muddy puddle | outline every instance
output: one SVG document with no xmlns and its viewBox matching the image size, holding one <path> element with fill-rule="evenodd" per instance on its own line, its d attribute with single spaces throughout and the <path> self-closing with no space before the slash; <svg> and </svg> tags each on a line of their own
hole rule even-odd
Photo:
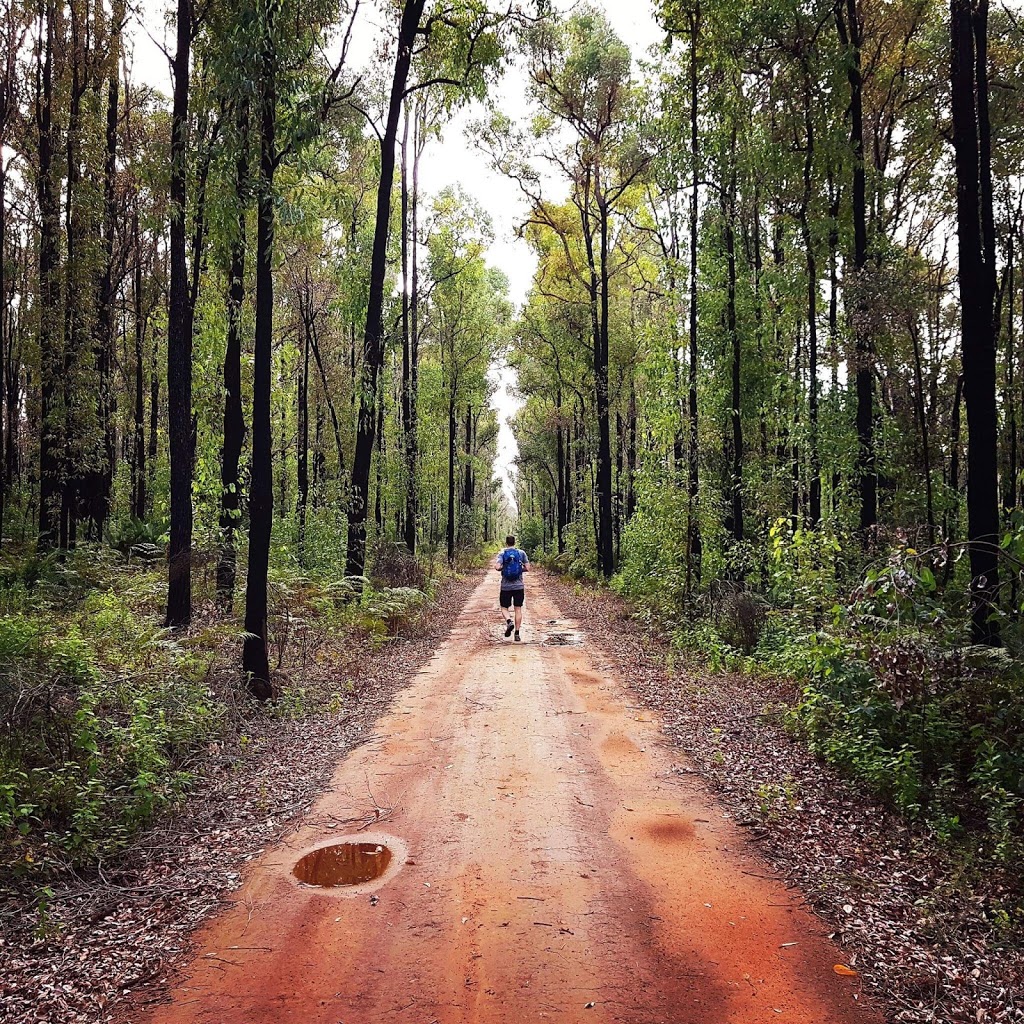
<svg viewBox="0 0 1024 1024">
<path fill-rule="evenodd" d="M 581 637 L 579 633 L 571 630 L 565 630 L 563 631 L 554 631 L 548 632 L 543 642 L 548 645 L 559 646 L 575 646 L 581 644 Z"/>
<path fill-rule="evenodd" d="M 371 842 L 342 842 L 315 850 L 300 859 L 293 870 L 295 877 L 307 885 L 329 887 L 361 885 L 379 878 L 385 873 L 392 860 L 392 851 L 382 844 Z"/>
</svg>

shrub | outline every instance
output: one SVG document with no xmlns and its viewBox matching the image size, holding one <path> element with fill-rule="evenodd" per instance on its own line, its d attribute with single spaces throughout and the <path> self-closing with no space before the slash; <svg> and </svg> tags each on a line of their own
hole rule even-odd
<svg viewBox="0 0 1024 1024">
<path fill-rule="evenodd" d="M 718 628 L 723 640 L 731 646 L 740 650 L 745 654 L 751 654 L 759 644 L 764 630 L 767 617 L 767 607 L 762 598 L 745 591 L 728 594 L 722 601 L 718 611 Z"/>
<path fill-rule="evenodd" d="M 404 544 L 385 541 L 381 541 L 377 546 L 372 556 L 372 566 L 369 577 L 374 587 L 378 589 L 403 587 L 422 591 L 426 589 L 427 580 L 424 569 L 415 556 L 410 553 Z"/>
<path fill-rule="evenodd" d="M 92 595 L 69 624 L 25 616 L 0 617 L 0 717 L 5 725 L 0 736 L 0 865 L 23 872 L 58 855 L 82 864 L 122 848 L 138 826 L 180 795 L 191 779 L 183 768 L 188 753 L 205 743 L 218 727 L 218 717 L 202 679 L 202 667 L 150 620 L 136 618 L 122 599 L 110 593 Z"/>
</svg>

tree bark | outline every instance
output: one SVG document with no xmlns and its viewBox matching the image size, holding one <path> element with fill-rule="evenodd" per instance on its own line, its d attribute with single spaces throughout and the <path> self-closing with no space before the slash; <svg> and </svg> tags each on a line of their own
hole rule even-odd
<svg viewBox="0 0 1024 1024">
<path fill-rule="evenodd" d="M 271 389 L 274 301 L 273 263 L 275 222 L 274 195 L 276 116 L 276 56 L 274 49 L 272 23 L 268 22 L 260 62 L 259 102 L 260 106 L 260 164 L 258 188 L 256 289 L 256 315 L 252 420 L 252 466 L 249 504 L 250 520 L 243 671 L 252 694 L 263 701 L 272 697 L 268 653 L 268 572 L 273 513 L 273 474 Z"/>
<path fill-rule="evenodd" d="M 378 378 L 383 364 L 384 346 L 383 305 L 397 131 L 411 63 L 412 50 L 426 0 L 404 0 L 385 130 L 380 143 L 381 167 L 377 198 L 364 343 L 364 354 L 360 386 L 359 412 L 349 498 L 346 573 L 350 576 L 363 576 L 366 562 L 366 523 L 371 462 L 376 438 L 376 404 L 378 397 Z"/>
<path fill-rule="evenodd" d="M 702 542 L 699 518 L 699 421 L 697 383 L 699 363 L 698 350 L 698 291 L 697 272 L 698 254 L 700 155 L 699 145 L 698 76 L 698 49 L 701 26 L 701 7 L 698 1 L 690 17 L 691 49 L 689 66 L 691 171 L 692 179 L 689 214 L 689 272 L 688 405 L 689 430 L 688 447 L 688 483 L 686 593 L 688 601 L 692 598 L 694 585 L 699 590 L 701 578 Z"/>
<path fill-rule="evenodd" d="M 135 356 L 134 435 L 132 505 L 133 517 L 142 521 L 146 515 L 146 482 L 144 363 L 144 348 L 146 328 L 146 318 L 143 296 L 143 274 L 138 202 L 137 192 L 133 199 L 132 229 L 133 239 L 133 288 Z"/>
<path fill-rule="evenodd" d="M 298 556 L 300 566 L 305 564 L 306 521 L 309 490 L 308 456 L 309 440 L 309 427 L 308 398 L 311 342 L 308 318 L 303 318 L 305 327 L 303 338 L 303 356 L 298 385 L 297 408 L 297 508 L 298 530 Z M 307 267 L 306 273 L 307 301 L 312 304 L 312 290 Z"/>
<path fill-rule="evenodd" d="M 864 277 L 868 253 L 866 177 L 863 130 L 863 87 L 861 67 L 862 29 L 857 0 L 845 0 L 845 15 L 842 0 L 838 1 L 836 9 L 836 21 L 841 43 L 849 48 L 848 77 L 850 90 L 851 148 L 853 154 L 852 207 L 854 230 L 854 256 L 852 269 L 854 297 L 852 314 L 856 356 L 856 426 L 858 441 L 856 468 L 860 501 L 860 528 L 864 542 L 877 522 L 877 474 L 874 432 L 874 347 L 867 322 L 869 312 Z"/>
<path fill-rule="evenodd" d="M 741 361 L 742 355 L 741 340 L 737 325 L 736 296 L 737 284 L 735 230 L 736 177 L 735 158 L 736 135 L 734 126 L 732 136 L 730 180 L 727 198 L 723 197 L 722 209 L 725 235 L 727 266 L 727 303 L 726 307 L 727 327 L 731 351 L 731 403 L 730 416 L 732 429 L 731 446 L 732 461 L 730 485 L 730 496 L 733 539 L 737 542 L 744 540 L 743 473 L 743 441 L 741 407 L 742 403 L 741 384 Z"/>
<path fill-rule="evenodd" d="M 238 114 L 238 140 L 239 150 L 235 166 L 235 185 L 236 221 L 229 261 L 227 307 L 228 319 L 223 377 L 225 397 L 221 459 L 221 500 L 219 520 L 220 538 L 217 569 L 217 600 L 220 607 L 228 611 L 232 610 L 237 569 L 235 534 L 239 516 L 241 493 L 239 466 L 244 441 L 245 427 L 241 391 L 241 352 L 242 310 L 245 294 L 245 273 L 247 248 L 246 225 L 246 193 L 249 175 L 248 137 L 249 131 L 248 108 L 245 104 Z"/>
<path fill-rule="evenodd" d="M 59 272 L 59 191 L 54 185 L 52 112 L 53 102 L 53 58 L 56 12 L 55 0 L 41 0 L 39 12 L 41 40 L 37 79 L 35 117 L 38 136 L 38 158 L 36 184 L 40 221 L 38 286 L 40 313 L 39 337 L 41 413 L 40 434 L 38 547 L 40 551 L 51 550 L 58 542 L 58 520 L 61 498 L 60 425 L 58 421 L 60 410 L 58 395 L 63 358 L 60 349 L 60 330 L 54 326 L 61 299 Z"/>
<path fill-rule="evenodd" d="M 116 398 L 113 384 L 114 346 L 114 294 L 113 277 L 114 243 L 117 220 L 116 173 L 120 88 L 119 64 L 121 36 L 125 13 L 125 0 L 117 0 L 112 10 L 111 19 L 104 172 L 104 210 L 102 236 L 102 266 L 98 291 L 98 313 L 95 345 L 99 384 L 98 408 L 102 435 L 102 461 L 100 470 L 95 476 L 97 493 L 93 495 L 92 514 L 96 524 L 98 540 L 102 538 L 105 523 L 109 516 L 114 471 Z"/>
<path fill-rule="evenodd" d="M 925 407 L 925 399 L 920 338 L 916 323 L 911 323 L 910 332 L 913 347 L 915 382 L 915 406 L 921 438 L 926 494 L 926 517 L 928 529 L 928 542 L 930 548 L 935 542 L 935 523 L 931 463 L 930 438 L 927 413 Z"/>
<path fill-rule="evenodd" d="M 168 427 L 170 470 L 170 541 L 168 551 L 168 592 L 165 625 L 175 627 L 187 625 L 191 618 L 191 554 L 193 515 L 192 506 L 192 338 L 186 252 L 188 110 L 191 36 L 191 0 L 178 0 L 171 137 L 170 305 L 168 327 Z"/>
<path fill-rule="evenodd" d="M 410 194 L 408 151 L 409 143 L 410 112 L 406 103 L 401 150 L 401 251 L 403 291 L 402 296 L 402 396 L 401 406 L 403 435 L 402 440 L 405 480 L 405 507 L 404 540 L 409 553 L 414 555 L 416 550 L 416 464 L 413 433 L 412 352 L 410 258 Z M 415 237 L 411 259 L 415 260 Z"/>
<path fill-rule="evenodd" d="M 449 566 L 455 566 L 455 474 L 457 425 L 456 410 L 454 400 L 450 400 L 448 407 L 448 471 L 447 504 L 448 515 L 447 526 L 447 555 Z"/>
<path fill-rule="evenodd" d="M 997 620 L 999 531 L 996 391 L 995 248 L 992 197 L 987 55 L 987 0 L 951 0 L 951 69 L 953 136 L 956 166 L 963 375 L 968 424 L 968 535 L 971 567 L 972 631 L 975 642 L 995 644 L 1000 640 Z"/>
</svg>

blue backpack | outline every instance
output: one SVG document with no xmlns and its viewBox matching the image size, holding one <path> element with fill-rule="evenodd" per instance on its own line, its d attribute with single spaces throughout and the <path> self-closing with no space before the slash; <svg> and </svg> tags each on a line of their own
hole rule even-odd
<svg viewBox="0 0 1024 1024">
<path fill-rule="evenodd" d="M 524 565 L 523 556 L 522 552 L 518 549 L 506 549 L 502 554 L 502 577 L 504 581 L 509 582 L 518 581 L 522 577 Z"/>
</svg>

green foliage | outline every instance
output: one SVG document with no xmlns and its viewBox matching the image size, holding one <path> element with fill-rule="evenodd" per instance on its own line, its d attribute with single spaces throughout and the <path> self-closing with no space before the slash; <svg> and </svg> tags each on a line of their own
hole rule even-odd
<svg viewBox="0 0 1024 1024">
<path fill-rule="evenodd" d="M 538 516 L 533 516 L 522 519 L 519 524 L 517 535 L 517 546 L 523 549 L 532 560 L 543 550 L 544 525 Z"/>
<path fill-rule="evenodd" d="M 801 527 L 794 529 L 788 517 L 777 520 L 769 531 L 768 592 L 776 603 L 809 610 L 824 604 L 831 606 L 838 594 L 839 579 L 837 573 L 839 558 L 843 548 L 843 539 L 828 528 L 813 530 Z"/>
<path fill-rule="evenodd" d="M 176 644 L 148 619 L 138 617 L 124 598 L 110 591 L 93 593 L 70 620 L 56 623 L 38 616 L 8 615 L 0 618 L 0 699 L 5 725 L 0 744 L 0 860 L 12 870 L 32 871 L 58 857 L 81 864 L 117 851 L 156 812 L 176 800 L 192 780 L 184 766 L 187 756 L 216 732 L 219 718 L 204 682 L 205 660 Z"/>
</svg>

